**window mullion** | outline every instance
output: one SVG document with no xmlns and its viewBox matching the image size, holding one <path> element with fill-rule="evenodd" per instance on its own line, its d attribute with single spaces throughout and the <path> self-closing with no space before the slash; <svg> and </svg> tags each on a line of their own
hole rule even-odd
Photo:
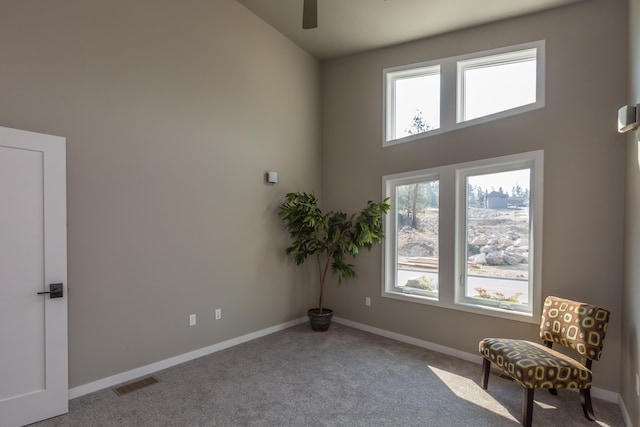
<svg viewBox="0 0 640 427">
<path fill-rule="evenodd" d="M 457 96 L 450 96 L 453 94 L 457 94 L 456 71 L 456 65 L 455 61 L 449 60 L 444 60 L 441 65 L 441 94 L 449 94 L 446 96 L 441 96 L 441 114 L 440 119 L 442 128 L 447 129 L 453 128 L 457 122 L 456 117 L 457 117 L 456 112 Z"/>
<path fill-rule="evenodd" d="M 439 170 L 440 188 L 439 233 L 439 246 L 440 250 L 439 267 L 439 278 L 440 284 L 439 299 L 444 306 L 453 306 L 455 302 L 454 284 L 455 264 L 454 260 L 455 254 L 455 242 L 453 238 L 455 234 L 456 225 L 455 218 L 455 199 L 450 195 L 455 194 L 455 170 L 449 167 L 444 167 Z"/>
</svg>

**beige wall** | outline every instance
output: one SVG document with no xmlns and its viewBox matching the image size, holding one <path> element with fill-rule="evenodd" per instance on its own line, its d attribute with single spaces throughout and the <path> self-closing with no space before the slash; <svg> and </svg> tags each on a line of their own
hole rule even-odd
<svg viewBox="0 0 640 427">
<path fill-rule="evenodd" d="M 602 360 L 595 364 L 595 386 L 618 393 L 620 385 L 621 296 L 623 272 L 624 138 L 617 134 L 615 127 L 616 110 L 625 98 L 627 17 L 627 0 L 597 0 L 336 60 L 323 63 L 323 145 L 322 182 L 325 207 L 355 210 L 369 199 L 381 198 L 381 179 L 383 175 L 539 149 L 545 150 L 544 197 L 543 295 L 558 295 L 602 305 L 613 312 Z M 542 39 L 546 40 L 546 108 L 388 148 L 382 148 L 382 68 L 446 57 Z M 381 262 L 380 247 L 364 254 L 356 262 L 359 279 L 339 286 L 330 282 L 327 306 L 334 308 L 337 316 L 471 353 L 476 353 L 478 341 L 488 335 L 538 339 L 536 325 L 505 320 L 381 297 Z M 371 307 L 364 306 L 365 296 L 373 298 Z"/>
<path fill-rule="evenodd" d="M 299 189 L 320 191 L 319 103 L 320 67 L 318 62 L 233 0 L 133 1 L 29 0 L 3 3 L 0 18 L 0 125 L 67 137 L 68 181 L 68 230 L 70 386 L 76 386 L 300 317 L 309 305 L 308 287 L 300 285 L 302 272 L 284 258 L 286 238 L 275 210 L 285 192 Z M 281 182 L 275 186 L 264 184 L 264 171 L 278 170 Z M 188 314 L 197 313 L 198 325 L 188 327 Z M 214 308 L 222 308 L 222 320 L 214 321 Z"/>
<path fill-rule="evenodd" d="M 636 131 L 627 134 L 627 150 L 626 154 L 627 166 L 626 178 L 625 263 L 625 270 L 623 294 L 623 318 L 621 364 L 621 393 L 624 404 L 635 427 L 640 426 L 640 398 L 636 395 L 635 375 L 640 372 L 640 345 L 639 341 L 640 327 L 640 275 L 640 224 L 638 220 L 640 216 L 640 152 L 638 148 L 640 144 L 640 133 Z M 630 0 L 629 39 L 629 88 L 626 100 L 630 106 L 640 102 L 640 0 Z"/>
</svg>

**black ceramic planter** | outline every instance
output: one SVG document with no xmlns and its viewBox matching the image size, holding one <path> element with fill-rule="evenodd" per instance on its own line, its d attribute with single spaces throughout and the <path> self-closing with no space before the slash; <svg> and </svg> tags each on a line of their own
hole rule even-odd
<svg viewBox="0 0 640 427">
<path fill-rule="evenodd" d="M 315 331 L 325 331 L 329 328 L 333 314 L 333 310 L 325 308 L 322 309 L 321 313 L 317 307 L 312 309 L 308 310 L 308 314 L 310 321 L 311 328 Z"/>
</svg>

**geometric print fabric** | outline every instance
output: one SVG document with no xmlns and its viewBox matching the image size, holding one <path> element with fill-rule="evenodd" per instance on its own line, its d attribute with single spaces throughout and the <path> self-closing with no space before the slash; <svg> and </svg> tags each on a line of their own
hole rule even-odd
<svg viewBox="0 0 640 427">
<path fill-rule="evenodd" d="M 507 374 L 526 388 L 581 388 L 586 389 L 591 387 L 592 377 L 591 371 L 575 360 L 565 355 L 540 344 L 522 340 L 498 338 L 486 338 L 479 342 L 479 350 L 482 356 L 499 367 Z"/>
<path fill-rule="evenodd" d="M 543 340 L 560 344 L 576 351 L 583 357 L 596 361 L 600 359 L 609 319 L 609 311 L 592 305 L 555 297 L 548 297 L 544 303 L 540 331 L 540 336 Z"/>
</svg>

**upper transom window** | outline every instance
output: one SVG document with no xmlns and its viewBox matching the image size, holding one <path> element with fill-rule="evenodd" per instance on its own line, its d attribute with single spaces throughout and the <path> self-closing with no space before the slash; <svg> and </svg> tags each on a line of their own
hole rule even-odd
<svg viewBox="0 0 640 427">
<path fill-rule="evenodd" d="M 407 136 L 420 134 L 440 127 L 440 65 L 436 65 L 395 71 L 386 74 L 388 98 L 391 102 L 387 118 L 387 138 L 393 140 L 403 138 Z"/>
<path fill-rule="evenodd" d="M 458 122 L 466 121 L 531 104 L 536 103 L 537 48 L 523 50 L 490 56 L 485 56 L 461 61 L 457 63 L 458 74 L 457 78 L 458 86 Z"/>
<path fill-rule="evenodd" d="M 544 107 L 544 40 L 416 64 L 384 69 L 385 99 L 383 145 L 387 146 L 445 132 L 472 125 Z"/>
</svg>

